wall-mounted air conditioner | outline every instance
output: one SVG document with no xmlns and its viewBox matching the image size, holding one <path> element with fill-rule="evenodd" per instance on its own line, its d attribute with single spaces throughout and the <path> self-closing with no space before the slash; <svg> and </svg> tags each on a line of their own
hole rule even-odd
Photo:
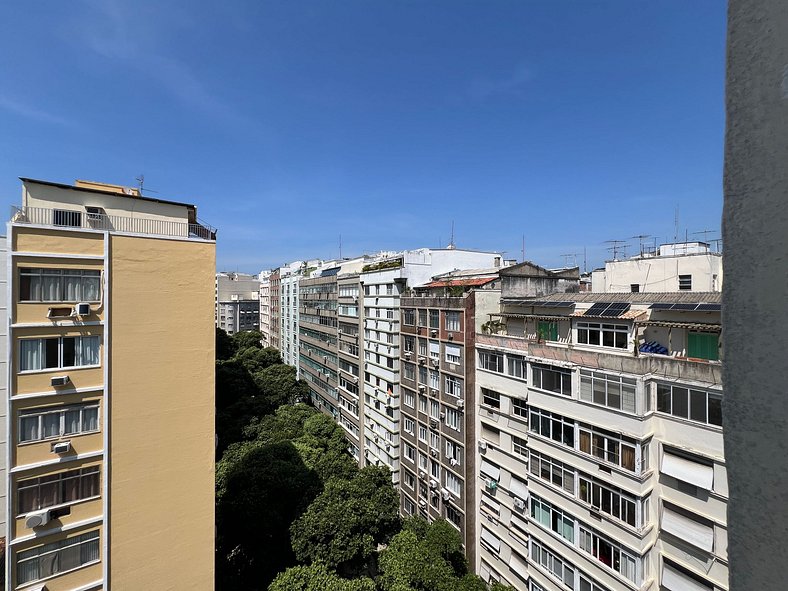
<svg viewBox="0 0 788 591">
<path fill-rule="evenodd" d="M 451 466 L 455 466 L 459 465 L 459 461 L 457 459 L 453 458 L 450 459 L 450 464 Z"/>
<path fill-rule="evenodd" d="M 422 499 L 419 502 L 420 507 L 425 508 L 427 507 L 427 501 Z"/>
<path fill-rule="evenodd" d="M 432 479 L 431 481 L 430 479 L 429 485 L 431 489 L 437 489 L 439 484 L 436 480 Z"/>
<path fill-rule="evenodd" d="M 438 367 L 439 365 L 439 360 L 437 359 L 432 359 L 431 362 L 434 367 Z"/>
<path fill-rule="evenodd" d="M 77 303 L 74 309 L 74 314 L 80 317 L 89 316 L 91 312 L 91 308 L 90 304 L 85 302 Z"/>
<path fill-rule="evenodd" d="M 418 387 L 419 391 L 423 393 L 424 392 L 426 391 L 426 386 L 424 385 L 419 385 Z"/>
<path fill-rule="evenodd" d="M 464 400 L 461 399 L 456 402 L 457 407 L 461 409 L 464 407 Z"/>
<path fill-rule="evenodd" d="M 25 523 L 26 527 L 30 528 L 34 528 L 39 527 L 45 525 L 49 522 L 50 518 L 50 514 L 49 509 L 45 509 L 41 510 L 35 511 L 28 513 L 25 517 Z"/>
<path fill-rule="evenodd" d="M 514 498 L 513 505 L 514 503 L 514 508 L 519 511 L 523 511 L 525 508 L 525 503 L 522 499 L 518 498 Z"/>
<path fill-rule="evenodd" d="M 411 360 L 412 354 L 410 351 L 406 351 L 404 354 L 405 359 Z"/>
<path fill-rule="evenodd" d="M 479 450 L 481 451 L 485 451 L 487 448 L 487 442 L 485 441 L 479 441 L 478 446 Z"/>
<path fill-rule="evenodd" d="M 438 331 L 434 329 L 433 328 L 430 332 L 430 333 L 432 337 L 436 337 L 438 335 Z"/>
<path fill-rule="evenodd" d="M 423 470 L 419 470 L 419 477 L 423 479 L 425 479 L 427 475 L 425 471 Z"/>
<path fill-rule="evenodd" d="M 419 357 L 418 360 L 419 364 L 424 365 L 426 362 L 426 358 L 424 357 Z"/>
<path fill-rule="evenodd" d="M 53 443 L 51 449 L 53 453 L 61 454 L 68 453 L 71 448 L 71 441 L 63 441 L 61 442 Z"/>
<path fill-rule="evenodd" d="M 69 376 L 56 376 L 51 378 L 50 382 L 52 387 L 62 386 L 66 386 L 69 382 Z"/>
<path fill-rule="evenodd" d="M 442 489 L 441 493 L 444 501 L 448 501 L 451 497 L 451 493 L 450 491 L 446 489 Z"/>
<path fill-rule="evenodd" d="M 430 453 L 433 457 L 437 457 L 438 455 L 438 451 L 435 449 L 430 449 Z"/>
</svg>

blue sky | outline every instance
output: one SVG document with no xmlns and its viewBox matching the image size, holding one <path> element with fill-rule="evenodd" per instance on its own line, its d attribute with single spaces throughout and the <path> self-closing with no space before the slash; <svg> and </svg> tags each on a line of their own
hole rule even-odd
<svg viewBox="0 0 788 591">
<path fill-rule="evenodd" d="M 196 203 L 202 219 L 219 228 L 217 266 L 254 273 L 295 259 L 337 257 L 340 233 L 345 256 L 380 250 L 446 245 L 454 221 L 457 246 L 506 252 L 507 258 L 520 258 L 523 234 L 527 258 L 545 266 L 562 266 L 564 253 L 588 253 L 589 269 L 607 258 L 604 241 L 649 233 L 662 241 L 673 238 L 675 207 L 679 205 L 680 233 L 720 228 L 724 102 L 725 1 L 721 0 L 601 1 L 322 0 L 244 1 L 51 0 L 4 4 L 0 21 L 0 194 L 4 206 L 19 202 L 19 175 L 68 183 L 80 178 L 131 185 L 142 172 L 151 195 Z"/>
</svg>

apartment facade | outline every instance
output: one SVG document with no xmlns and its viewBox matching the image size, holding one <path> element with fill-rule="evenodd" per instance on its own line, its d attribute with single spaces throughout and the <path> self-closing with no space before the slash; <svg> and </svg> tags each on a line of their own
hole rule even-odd
<svg viewBox="0 0 788 591">
<path fill-rule="evenodd" d="M 214 332 L 215 294 L 211 288 L 215 273 L 215 231 L 197 221 L 195 206 L 141 196 L 136 189 L 81 181 L 71 185 L 23 179 L 22 203 L 8 224 L 8 358 L 9 394 L 6 406 L 8 549 L 6 568 L 7 588 L 64 590 L 186 588 L 213 589 L 214 485 Z M 163 308 L 167 315 L 150 316 Z"/>
<path fill-rule="evenodd" d="M 270 347 L 270 317 L 271 313 L 270 290 L 270 280 L 271 270 L 263 271 L 259 274 L 259 327 L 262 337 L 262 347 Z"/>
<path fill-rule="evenodd" d="M 670 591 L 720 591 L 728 588 L 726 505 L 728 494 L 721 423 L 720 294 L 684 292 L 607 294 L 567 293 L 556 284 L 540 293 L 510 292 L 513 283 L 503 282 L 501 312 L 491 317 L 496 334 L 476 334 L 477 456 L 479 501 L 476 507 L 479 548 L 475 568 L 485 580 L 500 580 L 529 591 L 618 591 L 660 588 Z"/>
<path fill-rule="evenodd" d="M 281 322 L 280 292 L 281 286 L 280 269 L 277 268 L 271 272 L 270 279 L 270 320 L 269 345 L 280 350 Z"/>
<path fill-rule="evenodd" d="M 723 279 L 722 252 L 713 252 L 708 243 L 696 241 L 666 244 L 650 249 L 643 248 L 638 256 L 620 260 L 607 261 L 603 269 L 594 270 L 591 275 L 592 291 L 608 293 L 639 292 L 673 292 L 678 291 L 721 292 Z"/>
<path fill-rule="evenodd" d="M 475 407 L 475 385 L 474 341 L 481 322 L 499 308 L 498 269 L 467 276 L 463 271 L 448 278 L 439 278 L 413 290 L 415 296 L 401 296 L 401 367 L 400 392 L 401 480 L 400 484 L 401 512 L 405 515 L 420 515 L 430 521 L 444 517 L 459 530 L 469 562 L 474 563 L 476 550 Z"/>
<path fill-rule="evenodd" d="M 234 272 L 222 272 L 216 274 L 215 285 L 216 326 L 231 334 L 243 331 L 259 330 L 260 315 L 259 302 L 259 276 Z"/>
</svg>

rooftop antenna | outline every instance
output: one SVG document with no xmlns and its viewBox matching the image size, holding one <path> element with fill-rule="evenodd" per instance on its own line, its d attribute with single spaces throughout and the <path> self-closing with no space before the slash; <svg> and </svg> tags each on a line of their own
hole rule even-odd
<svg viewBox="0 0 788 591">
<path fill-rule="evenodd" d="M 618 256 L 620 252 L 624 256 L 626 256 L 626 249 L 627 241 L 623 240 L 608 240 L 603 243 L 612 245 L 606 249 L 612 252 L 613 260 L 618 260 Z"/>
<path fill-rule="evenodd" d="M 630 238 L 631 239 L 639 239 L 640 251 L 641 257 L 644 253 L 644 242 L 646 238 L 650 238 L 652 236 L 650 235 L 637 235 Z"/>
<path fill-rule="evenodd" d="M 342 260 L 342 236 L 340 232 L 339 237 L 339 259 Z"/>
<path fill-rule="evenodd" d="M 522 262 L 525 262 L 525 237 L 523 234 L 522 239 Z"/>
<path fill-rule="evenodd" d="M 565 266 L 567 269 L 570 265 L 569 264 L 570 260 L 573 260 L 573 267 L 577 267 L 577 253 L 570 253 L 566 254 L 558 255 L 564 257 Z"/>
<path fill-rule="evenodd" d="M 140 194 L 144 192 L 153 193 L 158 193 L 158 191 L 153 190 L 144 188 L 144 174 L 140 174 L 139 176 L 134 179 L 138 182 L 138 189 Z"/>
<path fill-rule="evenodd" d="M 674 225 L 675 229 L 674 236 L 674 243 L 678 243 L 679 223 L 679 205 L 677 204 L 675 209 L 674 220 Z"/>
<path fill-rule="evenodd" d="M 703 242 L 705 243 L 709 243 L 709 241 L 707 238 L 709 234 L 717 233 L 716 232 L 716 230 L 710 230 L 706 229 L 708 230 L 704 230 L 692 233 L 693 236 L 698 235 L 703 235 Z"/>
<path fill-rule="evenodd" d="M 584 260 L 584 273 L 587 273 L 587 257 L 586 248 L 584 245 L 584 254 L 583 252 Z"/>
<path fill-rule="evenodd" d="M 454 237 L 454 222 L 452 219 L 451 226 L 451 236 L 450 241 L 447 248 L 451 249 L 455 248 Z"/>
</svg>

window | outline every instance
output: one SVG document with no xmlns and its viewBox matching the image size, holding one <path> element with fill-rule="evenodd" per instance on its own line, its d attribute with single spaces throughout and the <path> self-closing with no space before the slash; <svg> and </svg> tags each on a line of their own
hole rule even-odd
<svg viewBox="0 0 788 591">
<path fill-rule="evenodd" d="M 429 355 L 431 359 L 440 360 L 440 343 L 433 341 L 429 341 Z"/>
<path fill-rule="evenodd" d="M 427 326 L 427 310 L 422 309 L 418 309 L 418 325 L 421 326 Z"/>
<path fill-rule="evenodd" d="M 503 356 L 502 354 L 489 351 L 479 350 L 479 368 L 500 373 L 503 373 Z"/>
<path fill-rule="evenodd" d="M 415 504 L 409 498 L 405 497 L 403 501 L 403 508 L 405 515 L 412 515 L 415 511 Z"/>
<path fill-rule="evenodd" d="M 571 396 L 571 371 L 567 369 L 561 368 L 554 366 L 539 364 L 532 364 L 533 384 L 534 387 L 564 395 Z"/>
<path fill-rule="evenodd" d="M 427 381 L 427 375 L 428 375 L 426 367 L 423 366 L 419 366 L 418 371 L 419 380 L 418 378 L 419 383 L 424 384 L 426 385 Z"/>
<path fill-rule="evenodd" d="M 429 310 L 429 327 L 432 329 L 439 329 L 439 310 Z"/>
<path fill-rule="evenodd" d="M 637 561 L 635 557 L 616 543 L 581 525 L 579 529 L 579 545 L 582 550 L 591 555 L 606 566 L 633 582 L 637 584 Z"/>
<path fill-rule="evenodd" d="M 574 543 L 574 518 L 564 512 L 560 509 L 532 494 L 530 500 L 531 509 L 530 512 L 531 519 L 545 528 L 552 531 L 571 543 Z"/>
<path fill-rule="evenodd" d="M 445 484 L 446 488 L 459 498 L 461 489 L 461 479 L 446 469 L 445 474 Z"/>
<path fill-rule="evenodd" d="M 711 392 L 673 385 L 657 384 L 657 411 L 696 422 L 718 426 L 722 426 L 722 398 L 720 394 Z"/>
<path fill-rule="evenodd" d="M 415 461 L 415 448 L 407 443 L 403 442 L 403 448 L 404 456 L 411 462 Z"/>
<path fill-rule="evenodd" d="M 639 284 L 630 284 L 630 289 L 631 293 L 637 293 L 641 290 L 638 288 L 640 288 Z"/>
<path fill-rule="evenodd" d="M 580 369 L 580 399 L 586 401 L 631 413 L 635 413 L 635 402 L 636 382 L 635 378 L 629 378 Z"/>
<path fill-rule="evenodd" d="M 416 341 L 415 337 L 409 336 L 403 336 L 403 348 L 405 352 L 411 352 L 411 353 L 415 352 L 416 345 Z"/>
<path fill-rule="evenodd" d="M 419 399 L 419 411 L 425 414 L 427 413 L 427 398 L 424 396 L 420 396 Z"/>
<path fill-rule="evenodd" d="M 82 301 L 95 302 L 99 301 L 100 295 L 100 280 L 101 272 L 97 270 L 75 269 L 53 269 L 19 268 L 19 298 L 21 302 L 78 302 Z"/>
<path fill-rule="evenodd" d="M 686 275 L 678 275 L 679 283 L 679 290 L 683 291 L 692 289 L 692 277 L 691 273 Z"/>
<path fill-rule="evenodd" d="M 453 466 L 458 466 L 461 464 L 462 456 L 462 447 L 458 444 L 451 440 L 446 439 L 445 454 L 450 461 Z"/>
<path fill-rule="evenodd" d="M 415 380 L 416 371 L 414 365 L 409 363 L 403 363 L 403 378 L 407 380 Z"/>
<path fill-rule="evenodd" d="M 456 311 L 447 311 L 445 314 L 446 331 L 451 332 L 460 332 L 460 313 Z"/>
<path fill-rule="evenodd" d="M 445 504 L 446 513 L 446 517 L 449 522 L 453 524 L 456 528 L 460 529 L 461 525 L 462 517 L 460 512 L 450 504 Z"/>
<path fill-rule="evenodd" d="M 404 390 L 403 400 L 405 405 L 410 408 L 415 408 L 415 397 L 414 393 L 408 390 Z"/>
<path fill-rule="evenodd" d="M 20 340 L 20 371 L 29 371 L 88 366 L 95 366 L 99 364 L 99 336 L 85 336 L 83 337 L 57 337 Z"/>
<path fill-rule="evenodd" d="M 580 572 L 579 579 L 579 591 L 608 591 L 607 588 L 600 585 L 594 580 L 581 573 Z"/>
<path fill-rule="evenodd" d="M 449 428 L 459 431 L 460 429 L 460 413 L 456 410 L 450 408 L 446 408 L 445 423 Z"/>
<path fill-rule="evenodd" d="M 99 534 L 97 530 L 89 533 L 36 547 L 30 550 L 22 551 L 17 554 L 17 584 L 21 585 L 33 582 L 60 573 L 72 570 L 87 564 L 98 561 L 100 556 Z"/>
<path fill-rule="evenodd" d="M 558 323 L 555 321 L 538 321 L 537 330 L 537 334 L 540 339 L 547 341 L 558 341 Z"/>
<path fill-rule="evenodd" d="M 461 347 L 457 345 L 447 344 L 445 346 L 445 358 L 446 362 L 450 363 L 459 364 L 461 361 Z"/>
<path fill-rule="evenodd" d="M 427 341 L 424 339 L 419 339 L 418 344 L 418 355 L 424 357 L 426 357 L 427 353 Z"/>
<path fill-rule="evenodd" d="M 430 382 L 429 387 L 435 390 L 440 390 L 440 376 L 439 372 L 430 370 L 429 375 L 430 373 Z"/>
<path fill-rule="evenodd" d="M 579 448 L 581 452 L 591 455 L 629 471 L 635 472 L 635 441 L 597 428 L 581 425 L 579 431 Z"/>
<path fill-rule="evenodd" d="M 430 417 L 434 419 L 438 419 L 440 414 L 440 403 L 435 400 L 430 400 L 430 409 L 429 413 Z"/>
<path fill-rule="evenodd" d="M 537 541 L 532 539 L 531 542 L 531 560 L 559 580 L 565 586 L 570 589 L 574 589 L 574 569 L 560 558 Z"/>
<path fill-rule="evenodd" d="M 719 336 L 717 333 L 695 332 L 688 332 L 688 338 L 687 357 L 711 360 L 719 360 Z"/>
<path fill-rule="evenodd" d="M 462 379 L 447 375 L 445 381 L 445 390 L 446 394 L 460 398 L 462 397 Z"/>
<path fill-rule="evenodd" d="M 513 377 L 524 379 L 526 378 L 526 373 L 525 369 L 526 365 L 524 358 L 517 355 L 507 355 L 507 374 Z"/>
<path fill-rule="evenodd" d="M 482 395 L 482 404 L 496 409 L 500 409 L 500 393 L 484 388 L 481 389 Z"/>
<path fill-rule="evenodd" d="M 528 457 L 527 444 L 525 440 L 515 436 L 512 436 L 512 440 L 513 452 L 526 458 Z"/>
<path fill-rule="evenodd" d="M 513 414 L 527 419 L 527 405 L 525 401 L 517 398 L 511 398 L 512 410 Z"/>
<path fill-rule="evenodd" d="M 78 469 L 47 476 L 23 480 L 18 483 L 18 515 L 23 515 L 30 512 L 54 506 L 100 496 L 100 485 L 99 466 L 87 468 Z"/>
<path fill-rule="evenodd" d="M 419 440 L 425 443 L 427 442 L 427 432 L 428 434 L 427 428 L 423 425 L 419 424 L 418 431 L 418 436 Z"/>
<path fill-rule="evenodd" d="M 94 404 L 68 406 L 57 408 L 39 409 L 21 412 L 19 420 L 19 443 L 38 441 L 70 435 L 77 435 L 99 431 L 99 404 Z"/>
<path fill-rule="evenodd" d="M 415 434 L 415 423 L 412 418 L 404 417 L 403 421 L 404 425 L 404 431 L 407 433 L 411 434 Z"/>
<path fill-rule="evenodd" d="M 529 468 L 530 472 L 536 477 L 561 489 L 573 496 L 575 495 L 575 474 L 574 470 L 562 463 L 548 456 L 532 451 L 530 459 Z"/>
<path fill-rule="evenodd" d="M 578 479 L 579 484 L 578 491 L 578 496 L 580 500 L 604 513 L 633 527 L 636 527 L 636 510 L 637 504 L 633 498 L 623 493 L 620 489 L 601 484 L 584 475 L 580 475 Z"/>
<path fill-rule="evenodd" d="M 577 343 L 624 349 L 627 349 L 628 325 L 594 323 L 588 322 L 577 322 Z"/>
<path fill-rule="evenodd" d="M 574 442 L 575 424 L 573 420 L 565 418 L 558 414 L 531 407 L 530 411 L 529 426 L 530 431 L 563 444 L 574 449 Z"/>
</svg>

